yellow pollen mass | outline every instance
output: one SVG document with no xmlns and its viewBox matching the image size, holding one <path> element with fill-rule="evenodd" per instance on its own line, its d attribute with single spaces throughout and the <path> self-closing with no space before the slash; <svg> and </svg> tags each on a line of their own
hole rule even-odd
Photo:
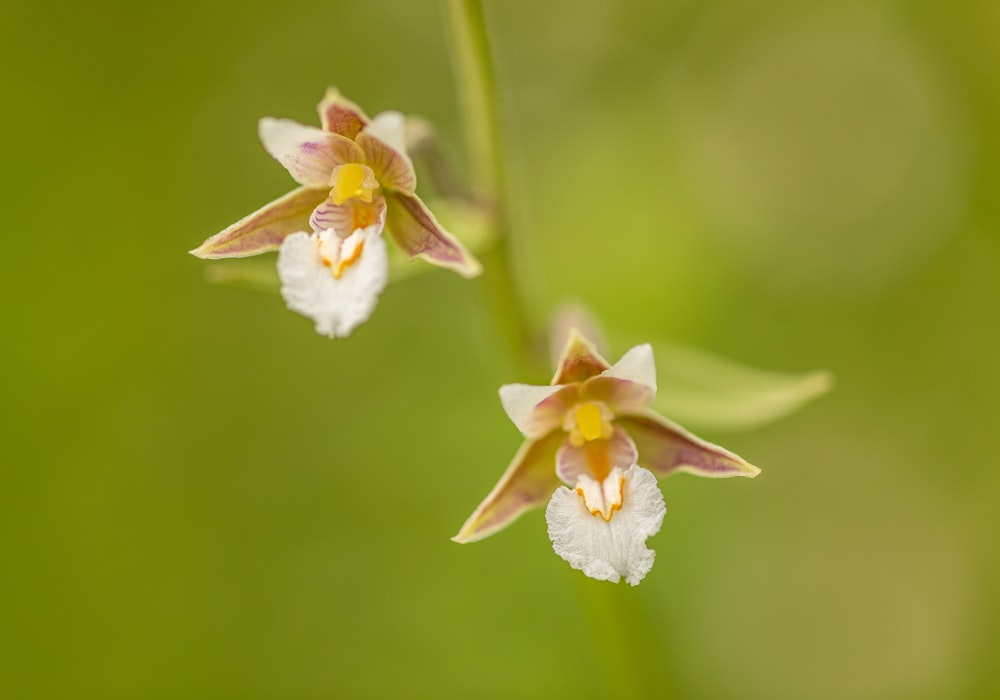
<svg viewBox="0 0 1000 700">
<path fill-rule="evenodd" d="M 334 204 L 339 206 L 349 199 L 356 197 L 369 204 L 372 200 L 372 187 L 366 185 L 366 172 L 365 167 L 355 163 L 348 163 L 339 168 L 334 179 L 331 195 Z"/>
<path fill-rule="evenodd" d="M 599 407 L 593 403 L 584 403 L 577 407 L 575 413 L 575 421 L 580 432 L 586 441 L 591 441 L 602 437 L 603 431 L 603 420 Z"/>
</svg>

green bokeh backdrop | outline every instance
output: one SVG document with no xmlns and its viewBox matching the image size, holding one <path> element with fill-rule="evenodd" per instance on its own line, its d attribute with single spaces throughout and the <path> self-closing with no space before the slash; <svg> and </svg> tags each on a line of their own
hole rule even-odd
<svg viewBox="0 0 1000 700">
<path fill-rule="evenodd" d="M 1000 387 L 1000 196 L 1000 10 L 982 2 L 487 2 L 502 87 L 519 280 L 537 323 L 568 297 L 586 301 L 607 324 L 613 357 L 638 340 L 673 338 L 764 368 L 835 371 L 837 391 L 792 418 L 751 433 L 707 435 L 765 468 L 757 481 L 704 481 L 681 475 L 663 483 L 669 514 L 653 545 L 658 564 L 638 589 L 588 581 L 553 554 L 538 511 L 482 544 L 459 546 L 448 539 L 497 478 L 520 442 L 495 397 L 499 384 L 520 380 L 489 316 L 483 284 L 438 271 L 389 286 L 373 319 L 346 341 L 329 342 L 274 297 L 205 283 L 203 264 L 184 251 L 290 187 L 288 176 L 257 145 L 255 119 L 266 114 L 313 122 L 313 106 L 330 83 L 372 112 L 394 107 L 433 120 L 453 157 L 464 157 L 441 9 L 436 2 L 17 3 L 3 11 L 2 42 L 4 301 L 0 404 L 3 434 L 0 696 L 12 698 L 556 698 L 650 691 L 657 697 L 782 700 L 1000 697 L 997 428 Z"/>
</svg>

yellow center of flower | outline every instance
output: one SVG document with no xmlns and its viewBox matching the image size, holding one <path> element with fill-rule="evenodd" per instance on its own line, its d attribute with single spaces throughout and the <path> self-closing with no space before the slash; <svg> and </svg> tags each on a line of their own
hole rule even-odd
<svg viewBox="0 0 1000 700">
<path fill-rule="evenodd" d="M 567 431 L 569 443 L 573 446 L 598 449 L 602 444 L 606 448 L 606 442 L 613 436 L 614 428 L 611 422 L 615 416 L 604 403 L 597 401 L 584 401 L 574 406 L 566 412 L 562 425 L 563 429 Z"/>
<path fill-rule="evenodd" d="M 603 419 L 599 406 L 592 402 L 580 404 L 576 407 L 574 416 L 576 424 L 583 438 L 587 441 L 592 441 L 602 437 L 604 432 Z"/>
<path fill-rule="evenodd" d="M 370 169 L 365 166 L 354 163 L 348 163 L 334 169 L 331 179 L 332 183 L 331 198 L 334 204 L 339 206 L 350 199 L 357 198 L 366 203 L 372 202 L 373 191 L 378 185 Z"/>
</svg>

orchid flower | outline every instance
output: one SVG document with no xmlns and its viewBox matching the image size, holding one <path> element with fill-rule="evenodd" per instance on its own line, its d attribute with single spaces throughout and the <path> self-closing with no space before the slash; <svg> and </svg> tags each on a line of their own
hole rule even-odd
<svg viewBox="0 0 1000 700">
<path fill-rule="evenodd" d="M 505 527 L 525 511 L 548 501 L 545 518 L 554 550 L 573 567 L 596 579 L 617 582 L 623 577 L 634 586 L 651 570 L 655 554 L 644 543 L 660 529 L 666 510 L 656 479 L 682 470 L 705 477 L 756 476 L 760 470 L 734 454 L 701 439 L 649 409 L 656 393 L 656 375 L 651 345 L 634 346 L 615 364 L 610 366 L 587 340 L 574 330 L 562 352 L 551 386 L 505 385 L 498 392 L 504 409 L 526 440 L 497 485 L 464 524 L 453 540 L 463 543 L 480 540 Z"/>
<path fill-rule="evenodd" d="M 282 164 L 301 186 L 206 240 L 193 254 L 206 259 L 245 257 L 279 249 L 278 266 L 283 296 L 290 308 L 313 319 L 318 333 L 332 337 L 345 336 L 370 316 L 389 277 L 383 230 L 409 258 L 419 257 L 470 278 L 482 271 L 478 262 L 437 220 L 415 193 L 416 179 L 413 165 L 405 150 L 403 114 L 387 111 L 370 120 L 358 106 L 330 88 L 318 106 L 321 128 L 310 127 L 288 119 L 263 118 L 259 124 L 259 137 L 266 151 Z"/>
</svg>

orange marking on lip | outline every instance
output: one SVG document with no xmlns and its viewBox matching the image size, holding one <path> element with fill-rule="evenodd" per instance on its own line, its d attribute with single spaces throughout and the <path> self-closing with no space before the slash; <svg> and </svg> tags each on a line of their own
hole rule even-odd
<svg viewBox="0 0 1000 700">
<path fill-rule="evenodd" d="M 610 457 L 610 440 L 599 439 L 585 442 L 583 446 L 590 470 L 594 478 L 599 481 L 603 481 L 607 477 L 611 470 Z"/>
<path fill-rule="evenodd" d="M 353 265 L 361 256 L 364 246 L 364 240 L 362 239 L 348 257 L 340 259 L 333 271 L 334 277 L 338 280 L 347 268 Z"/>
<path fill-rule="evenodd" d="M 600 515 L 605 522 L 609 522 L 616 511 L 621 510 L 623 503 L 623 492 L 625 477 L 619 477 L 618 494 L 618 502 L 611 504 L 610 511 L 606 517 L 600 508 L 591 508 L 586 499 L 584 491 L 581 487 L 576 487 L 575 492 L 579 495 L 588 511 L 594 517 Z"/>
<path fill-rule="evenodd" d="M 373 205 L 360 202 L 354 205 L 352 214 L 353 224 L 352 231 L 359 229 L 363 229 L 375 223 L 376 217 L 375 207 Z"/>
</svg>

